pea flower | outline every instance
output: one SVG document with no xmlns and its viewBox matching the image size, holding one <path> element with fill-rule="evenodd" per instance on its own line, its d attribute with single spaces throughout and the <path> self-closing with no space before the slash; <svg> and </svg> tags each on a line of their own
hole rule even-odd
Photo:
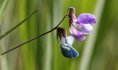
<svg viewBox="0 0 118 70">
<path fill-rule="evenodd" d="M 79 56 L 79 54 L 72 46 L 74 39 L 72 36 L 67 36 L 66 30 L 60 27 L 58 27 L 57 32 L 57 37 L 59 41 L 60 45 L 61 51 L 63 55 L 64 56 L 68 58 L 74 58 Z"/>
<path fill-rule="evenodd" d="M 79 41 L 82 41 L 86 39 L 86 35 L 91 33 L 93 30 L 92 24 L 95 24 L 96 23 L 96 19 L 95 16 L 89 13 L 83 13 L 78 16 L 78 18 L 76 18 L 75 13 L 75 8 L 71 7 L 69 12 L 69 16 L 70 20 L 69 19 L 70 32 L 73 37 Z"/>
</svg>

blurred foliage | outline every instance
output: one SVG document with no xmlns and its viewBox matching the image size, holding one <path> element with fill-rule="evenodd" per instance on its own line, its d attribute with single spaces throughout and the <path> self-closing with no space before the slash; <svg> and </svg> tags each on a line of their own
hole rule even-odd
<svg viewBox="0 0 118 70">
<path fill-rule="evenodd" d="M 116 0 L 8 0 L 0 0 L 0 35 L 1 35 L 16 25 L 17 25 L 17 23 L 25 18 L 31 14 L 34 10 L 39 9 L 39 12 L 31 17 L 30 20 L 28 20 L 22 24 L 22 25 L 12 32 L 7 36 L 1 40 L 0 41 L 0 53 L 1 53 L 24 42 L 51 29 L 59 23 L 65 14 L 68 8 L 72 6 L 76 8 L 76 16 L 80 15 L 78 14 L 89 12 L 87 13 L 92 13 L 96 16 L 97 20 L 97 22 L 93 29 L 95 29 L 93 33 L 87 37 L 87 40 L 83 42 L 77 42 L 75 39 L 75 42 L 73 46 L 77 49 L 80 54 L 81 55 L 77 58 L 69 59 L 70 58 L 65 58 L 61 53 L 60 48 L 58 42 L 56 38 L 56 31 L 53 32 L 42 37 L 23 46 L 5 55 L 1 56 L 0 57 L 0 70 L 118 70 L 118 41 L 118 19 L 117 21 L 118 16 L 117 11 L 118 13 L 117 5 L 118 7 L 118 1 Z M 66 28 L 68 31 L 68 18 L 66 18 L 62 24 L 61 26 Z"/>
</svg>

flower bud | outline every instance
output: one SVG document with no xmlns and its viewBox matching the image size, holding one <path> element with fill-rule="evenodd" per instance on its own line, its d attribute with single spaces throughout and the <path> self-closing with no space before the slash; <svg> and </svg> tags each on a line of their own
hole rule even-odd
<svg viewBox="0 0 118 70">
<path fill-rule="evenodd" d="M 77 20 L 75 14 L 75 8 L 74 7 L 70 7 L 69 10 L 69 16 L 68 14 L 69 18 L 69 26 L 71 26 L 71 24 L 72 24 Z"/>
<path fill-rule="evenodd" d="M 57 37 L 61 40 L 63 36 L 65 38 L 67 34 L 66 35 L 66 30 L 64 28 L 58 27 L 57 30 Z"/>
<path fill-rule="evenodd" d="M 67 36 L 66 30 L 64 28 L 58 27 L 57 30 L 57 36 L 59 39 L 59 40 L 61 51 L 63 55 L 64 56 L 68 58 L 74 58 L 79 56 L 79 52 L 78 54 L 77 50 L 75 50 L 72 46 L 74 39 L 72 36 Z"/>
<path fill-rule="evenodd" d="M 74 14 L 75 14 L 75 8 L 74 7 L 70 7 L 69 10 L 69 15 Z"/>
</svg>

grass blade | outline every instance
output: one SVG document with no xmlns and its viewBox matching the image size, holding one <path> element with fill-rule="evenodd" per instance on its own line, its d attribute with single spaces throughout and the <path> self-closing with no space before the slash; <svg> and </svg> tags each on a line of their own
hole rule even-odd
<svg viewBox="0 0 118 70">
<path fill-rule="evenodd" d="M 103 0 L 99 0 L 96 5 L 95 15 L 97 19 L 97 22 L 94 28 L 95 29 L 93 33 L 91 34 L 86 43 L 84 47 L 85 47 L 84 52 L 83 50 L 83 55 L 81 59 L 82 59 L 80 63 L 80 68 L 79 66 L 80 69 L 78 70 L 88 70 L 90 59 L 91 61 L 91 58 L 94 46 L 95 40 L 96 42 L 97 33 L 99 26 L 100 23 L 99 22 L 101 17 L 102 11 L 103 10 L 105 1 Z"/>
<path fill-rule="evenodd" d="M 4 17 L 5 11 L 6 8 L 8 4 L 8 0 L 4 0 L 0 8 L 0 24 L 1 24 Z"/>
<path fill-rule="evenodd" d="M 38 12 L 38 10 L 35 10 L 31 15 L 27 17 L 23 20 L 20 22 L 15 26 L 9 30 L 5 33 L 0 36 L 0 40 L 6 36 L 17 28 L 21 25 L 26 21 L 31 18 L 34 14 Z"/>
</svg>

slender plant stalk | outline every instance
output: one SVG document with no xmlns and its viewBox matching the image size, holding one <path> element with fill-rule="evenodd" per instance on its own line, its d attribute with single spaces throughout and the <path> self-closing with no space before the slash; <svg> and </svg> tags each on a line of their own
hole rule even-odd
<svg viewBox="0 0 118 70">
<path fill-rule="evenodd" d="M 63 18 L 58 24 L 57 26 L 46 32 L 40 35 L 29 40 L 13 48 L 8 50 L 1 54 L 2 55 L 3 55 L 11 51 L 24 45 L 28 43 L 41 37 L 57 29 L 62 22 L 63 22 L 66 17 L 67 15 L 68 17 L 68 13 L 69 9 L 68 9 L 66 14 Z"/>
<path fill-rule="evenodd" d="M 0 6 L 0 25 L 1 25 L 3 21 L 6 14 L 6 10 L 8 6 L 8 1 L 10 0 L 3 0 Z M 5 56 L 1 57 L 3 56 L 0 56 L 0 70 L 8 70 L 9 69 L 8 66 L 7 57 Z M 5 49 L 5 47 L 2 47 L 1 46 L 3 46 L 4 43 L 2 41 L 0 44 L 0 49 L 3 50 L 1 49 Z M 1 1 L 0 0 L 0 2 L 1 2 Z"/>
<path fill-rule="evenodd" d="M 2 4 L 1 6 L 0 4 L 0 24 L 1 24 L 4 18 L 6 7 L 7 9 L 8 1 L 10 0 L 4 0 Z"/>
<path fill-rule="evenodd" d="M 38 12 L 39 9 L 36 10 L 30 15 L 20 22 L 15 26 L 9 30 L 5 33 L 0 36 L 0 40 L 6 36 L 17 28 L 21 25 L 26 21 L 31 18 L 34 14 Z"/>
<path fill-rule="evenodd" d="M 94 46 L 96 39 L 99 26 L 102 12 L 103 10 L 105 1 L 103 0 L 98 0 L 97 4 L 96 5 L 95 15 L 97 19 L 97 23 L 94 28 L 95 28 L 94 32 L 92 32 L 92 33 L 89 37 L 85 45 L 85 48 L 83 52 L 83 56 L 82 56 L 79 68 L 79 70 L 88 70 L 89 68 L 90 61 L 93 53 Z"/>
</svg>

